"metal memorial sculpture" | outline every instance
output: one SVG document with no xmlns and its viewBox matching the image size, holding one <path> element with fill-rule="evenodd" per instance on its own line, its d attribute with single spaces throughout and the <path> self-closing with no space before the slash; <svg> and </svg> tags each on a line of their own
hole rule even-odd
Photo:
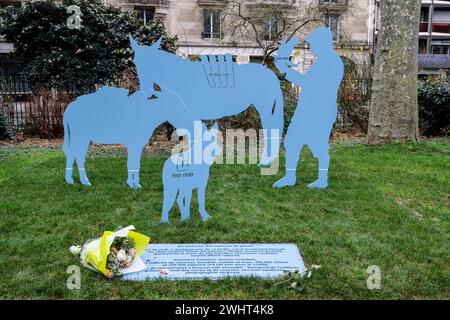
<svg viewBox="0 0 450 320">
<path fill-rule="evenodd" d="M 286 79 L 301 88 L 300 98 L 287 130 L 284 142 L 286 153 L 286 171 L 285 176 L 273 185 L 277 188 L 296 185 L 297 166 L 302 148 L 307 145 L 319 162 L 319 176 L 316 182 L 309 184 L 309 188 L 326 188 L 328 184 L 328 171 L 330 159 L 329 152 L 329 139 L 337 114 L 337 96 L 340 84 L 343 77 L 343 64 L 341 59 L 334 49 L 332 39 L 332 32 L 326 28 L 318 28 L 304 39 L 310 44 L 311 52 L 316 56 L 316 60 L 306 74 L 301 74 L 293 69 L 293 64 L 289 61 L 290 54 L 298 41 L 296 38 L 283 42 L 279 50 L 275 63 L 280 72 L 285 73 Z"/>
<path fill-rule="evenodd" d="M 284 120 L 284 114 L 283 97 L 279 80 L 273 71 L 259 64 L 252 63 L 239 65 L 232 62 L 232 55 L 218 56 L 213 55 L 201 57 L 201 61 L 189 61 L 181 57 L 159 49 L 162 38 L 150 46 L 140 45 L 130 36 L 131 45 L 135 53 L 134 60 L 142 91 L 153 87 L 154 83 L 168 88 L 177 93 L 186 105 L 188 117 L 194 120 L 214 120 L 224 117 L 238 114 L 253 105 L 259 114 L 264 132 L 264 150 L 259 166 L 268 166 L 278 156 Z"/>
<path fill-rule="evenodd" d="M 210 167 L 213 163 L 216 157 L 220 155 L 221 149 L 217 142 L 218 127 L 217 122 L 209 131 L 203 122 L 199 139 L 195 139 L 187 151 L 176 153 L 166 160 L 162 173 L 164 190 L 162 215 L 161 222 L 168 223 L 169 219 L 169 213 L 176 199 L 181 215 L 181 220 L 186 220 L 190 218 L 190 203 L 193 190 L 197 189 L 199 212 L 203 221 L 207 221 L 210 217 L 205 208 L 205 195 L 209 177 Z"/>
<path fill-rule="evenodd" d="M 64 144 L 63 149 L 66 155 L 66 180 L 67 184 L 73 184 L 73 164 L 76 159 L 80 180 L 83 185 L 91 186 L 85 170 L 85 160 L 88 149 L 91 142 L 103 144 L 123 144 L 128 150 L 128 176 L 127 183 L 130 188 L 137 188 L 141 187 L 139 177 L 141 152 L 149 140 L 154 130 L 161 124 L 168 121 L 176 128 L 183 128 L 187 125 L 184 105 L 178 96 L 164 89 L 158 92 L 149 92 L 138 91 L 128 97 L 128 90 L 114 87 L 102 87 L 96 92 L 84 95 L 79 97 L 69 105 L 64 114 L 63 120 L 64 126 Z M 148 99 L 153 96 L 157 98 Z"/>
<path fill-rule="evenodd" d="M 176 129 L 184 129 L 188 137 L 187 150 L 172 155 L 165 163 L 162 174 L 164 189 L 164 197 L 161 221 L 167 223 L 169 219 L 169 212 L 177 200 L 182 220 L 189 219 L 192 190 L 198 189 L 199 212 L 203 220 L 210 218 L 205 208 L 206 188 L 208 183 L 210 167 L 221 151 L 217 141 L 218 128 L 216 123 L 210 130 L 202 123 L 200 137 L 196 136 L 197 124 L 202 120 L 213 120 L 237 114 L 252 106 L 258 111 L 264 131 L 264 150 L 259 166 L 268 166 L 278 156 L 284 117 L 283 98 L 278 78 L 270 69 L 258 64 L 236 65 L 230 55 L 214 56 L 201 56 L 200 61 L 192 62 L 159 49 L 162 39 L 150 46 L 140 45 L 130 36 L 141 90 L 130 95 L 127 89 L 104 87 L 93 93 L 81 96 L 69 105 L 64 114 L 64 151 L 66 155 L 66 182 L 73 185 L 73 163 L 77 164 L 82 185 L 90 185 L 85 168 L 85 159 L 91 141 L 102 144 L 123 144 L 128 150 L 128 187 L 140 188 L 140 159 L 142 151 L 155 129 L 168 120 Z M 294 65 L 290 60 L 291 53 L 298 40 L 294 38 L 281 44 L 275 63 L 280 72 L 284 73 L 287 80 L 301 88 L 301 95 L 287 131 L 284 144 L 286 152 L 286 175 L 273 185 L 278 188 L 295 185 L 297 166 L 302 148 L 307 145 L 319 162 L 319 176 L 316 182 L 310 184 L 309 188 L 324 188 L 328 187 L 329 147 L 329 137 L 337 115 L 337 94 L 343 75 L 343 63 L 333 47 L 331 31 L 325 28 L 317 28 L 305 39 L 310 45 L 316 60 L 306 74 L 301 74 L 293 69 Z M 155 83 L 162 89 L 157 92 L 153 91 Z"/>
</svg>

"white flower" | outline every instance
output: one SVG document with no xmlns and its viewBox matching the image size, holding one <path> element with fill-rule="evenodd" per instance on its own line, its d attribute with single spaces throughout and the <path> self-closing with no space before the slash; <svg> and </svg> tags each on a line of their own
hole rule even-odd
<svg viewBox="0 0 450 320">
<path fill-rule="evenodd" d="M 127 256 L 126 262 L 129 263 L 131 263 L 133 259 L 133 257 L 131 256 Z"/>
<path fill-rule="evenodd" d="M 127 260 L 127 256 L 125 251 L 122 249 L 118 251 L 117 256 L 117 260 L 123 262 L 121 261 L 125 261 Z"/>
<path fill-rule="evenodd" d="M 76 245 L 72 245 L 69 249 L 70 251 L 73 255 L 77 255 L 81 253 L 81 246 Z"/>
</svg>

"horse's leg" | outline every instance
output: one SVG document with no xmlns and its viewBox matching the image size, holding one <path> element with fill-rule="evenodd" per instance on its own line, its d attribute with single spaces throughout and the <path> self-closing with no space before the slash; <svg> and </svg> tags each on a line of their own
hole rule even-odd
<svg viewBox="0 0 450 320">
<path fill-rule="evenodd" d="M 164 185 L 163 200 L 163 206 L 161 219 L 161 223 L 168 223 L 169 221 L 169 212 L 171 209 L 176 199 L 177 193 L 178 192 L 177 188 L 168 185 Z"/>
<path fill-rule="evenodd" d="M 185 190 L 183 193 L 183 201 L 184 199 L 183 209 L 181 212 L 181 220 L 188 220 L 190 217 L 190 203 L 192 195 L 192 190 Z M 179 204 L 180 209 L 181 211 L 180 201 Z"/>
<path fill-rule="evenodd" d="M 184 201 L 185 197 L 184 193 L 180 190 L 177 199 L 177 201 L 181 216 L 181 220 L 185 220 L 184 216 L 185 214 L 185 206 Z"/>
<path fill-rule="evenodd" d="M 73 166 L 75 158 L 75 157 L 72 150 L 67 150 L 66 159 L 66 164 L 65 179 L 68 184 L 72 185 L 74 184 L 73 175 Z"/>
<path fill-rule="evenodd" d="M 261 160 L 258 166 L 262 167 L 266 167 L 270 166 L 272 161 L 276 159 L 279 153 L 284 123 L 284 111 L 282 94 L 280 89 L 280 93 L 277 92 L 272 99 L 267 99 L 255 104 L 254 105 L 260 116 L 262 127 L 264 129 L 263 133 L 264 137 L 264 148 Z"/>
<path fill-rule="evenodd" d="M 140 181 L 139 170 L 140 172 L 140 160 L 143 147 L 144 146 L 129 146 L 128 149 L 128 158 L 127 162 L 128 174 L 127 183 L 129 187 L 133 189 L 140 188 L 141 188 Z"/>
<path fill-rule="evenodd" d="M 87 176 L 85 166 L 86 157 L 90 143 L 90 141 L 88 140 L 84 141 L 81 139 L 75 144 L 74 142 L 74 149 L 76 160 L 77 165 L 79 173 L 80 181 L 83 185 L 87 186 L 91 186 L 91 184 Z"/>
<path fill-rule="evenodd" d="M 200 215 L 203 221 L 207 221 L 210 217 L 210 216 L 206 210 L 205 205 L 205 200 L 206 184 L 199 186 L 197 191 L 198 195 L 198 199 L 199 209 Z"/>
</svg>

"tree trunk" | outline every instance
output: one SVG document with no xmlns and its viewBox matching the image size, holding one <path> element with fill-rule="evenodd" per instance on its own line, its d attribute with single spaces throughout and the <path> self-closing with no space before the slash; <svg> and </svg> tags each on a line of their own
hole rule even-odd
<svg viewBox="0 0 450 320">
<path fill-rule="evenodd" d="M 419 137 L 418 126 L 418 116 L 417 79 L 418 67 L 417 63 L 418 51 L 418 36 L 421 0 L 381 0 L 381 26 L 376 51 L 369 119 L 368 134 L 368 144 L 380 144 L 407 141 L 417 141 Z"/>
</svg>

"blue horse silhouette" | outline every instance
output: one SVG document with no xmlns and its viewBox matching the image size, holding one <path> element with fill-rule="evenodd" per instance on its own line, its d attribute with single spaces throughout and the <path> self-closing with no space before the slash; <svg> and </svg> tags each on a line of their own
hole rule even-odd
<svg viewBox="0 0 450 320">
<path fill-rule="evenodd" d="M 286 175 L 274 184 L 274 187 L 292 186 L 296 184 L 296 175 L 297 165 L 302 148 L 307 144 L 319 163 L 319 176 L 316 182 L 309 185 L 310 188 L 326 188 L 328 184 L 328 171 L 330 159 L 329 154 L 329 139 L 337 114 L 337 95 L 343 75 L 343 62 L 333 47 L 331 30 L 324 28 L 317 28 L 304 39 L 310 44 L 312 53 L 317 57 L 307 74 L 303 75 L 292 69 L 293 65 L 289 60 L 290 53 L 298 41 L 295 37 L 288 41 L 284 41 L 280 47 L 275 63 L 279 71 L 286 74 L 286 79 L 302 89 L 298 104 L 286 133 L 284 144 L 286 152 Z"/>
<path fill-rule="evenodd" d="M 66 182 L 73 185 L 73 164 L 76 159 L 81 183 L 85 185 L 90 186 L 85 169 L 85 158 L 91 141 L 103 144 L 123 144 L 128 150 L 128 186 L 132 188 L 140 188 L 139 176 L 141 151 L 149 140 L 154 130 L 161 124 L 168 121 L 176 128 L 183 128 L 187 127 L 185 107 L 180 98 L 168 90 L 163 89 L 159 92 L 149 92 L 149 95 L 140 90 L 128 97 L 128 90 L 114 87 L 102 87 L 96 92 L 80 96 L 67 107 L 63 117 L 64 129 L 64 144 L 63 149 L 66 155 Z M 154 99 L 149 99 L 152 95 Z"/>
<path fill-rule="evenodd" d="M 159 49 L 162 38 L 150 46 L 140 45 L 130 36 L 130 42 L 134 52 L 134 62 L 136 66 L 141 89 L 153 88 L 154 83 L 169 88 L 178 94 L 187 106 L 187 113 L 190 119 L 197 120 L 212 120 L 238 114 L 253 105 L 259 113 L 264 131 L 264 150 L 259 166 L 268 166 L 279 155 L 280 137 L 283 131 L 284 115 L 283 98 L 279 80 L 271 70 L 259 64 L 251 64 L 238 65 L 232 62 L 231 55 L 219 56 L 202 56 L 202 61 L 193 62 Z"/>
<path fill-rule="evenodd" d="M 172 155 L 165 163 L 162 174 L 164 189 L 163 205 L 161 222 L 168 223 L 169 219 L 169 212 L 173 205 L 176 198 L 181 214 L 181 220 L 189 219 L 190 215 L 190 203 L 193 189 L 197 189 L 198 202 L 201 218 L 205 221 L 209 219 L 209 215 L 205 208 L 205 193 L 209 177 L 210 167 L 213 163 L 216 156 L 220 155 L 221 149 L 217 143 L 218 126 L 216 122 L 209 131 L 203 122 L 200 137 L 196 134 L 196 138 L 190 145 L 189 150 Z M 200 153 L 201 161 L 193 160 L 200 157 L 195 153 Z M 209 141 L 211 142 L 204 144 Z"/>
</svg>

